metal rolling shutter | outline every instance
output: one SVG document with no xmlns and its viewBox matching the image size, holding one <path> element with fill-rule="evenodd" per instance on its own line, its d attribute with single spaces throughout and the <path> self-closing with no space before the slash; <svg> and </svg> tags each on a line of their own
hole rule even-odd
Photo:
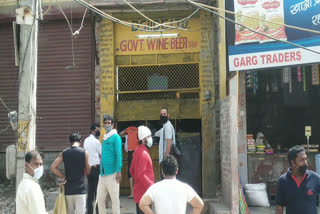
<svg viewBox="0 0 320 214">
<path fill-rule="evenodd" d="M 92 43 L 90 22 L 86 21 L 80 33 L 74 41 L 74 57 L 76 68 L 65 69 L 73 64 L 71 34 L 65 20 L 51 20 L 44 23 L 39 26 L 39 48 L 37 102 L 37 148 L 42 151 L 60 151 L 69 146 L 69 135 L 74 131 L 79 131 L 84 139 L 89 133 L 91 124 L 94 120 L 94 107 L 92 91 L 93 84 L 92 83 L 94 72 L 94 63 L 92 59 Z M 80 26 L 81 20 L 73 20 L 75 28 Z"/>
<path fill-rule="evenodd" d="M 14 40 L 13 33 L 12 22 L 7 24 L 0 24 L 0 87 L 0 96 L 10 110 L 11 111 L 16 110 L 18 113 L 18 67 L 15 66 Z M 0 151 L 4 152 L 7 146 L 11 144 L 16 144 L 16 140 L 15 133 L 10 126 L 5 130 L 9 124 L 8 121 L 8 111 L 0 101 Z"/>
</svg>

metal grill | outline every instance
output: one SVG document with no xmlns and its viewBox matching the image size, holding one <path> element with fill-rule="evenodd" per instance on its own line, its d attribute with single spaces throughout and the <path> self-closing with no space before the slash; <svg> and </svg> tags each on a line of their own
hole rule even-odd
<svg viewBox="0 0 320 214">
<path fill-rule="evenodd" d="M 119 67 L 118 70 L 118 90 L 117 92 L 119 101 L 130 100 L 143 100 L 166 99 L 174 99 L 178 98 L 183 99 L 199 98 L 199 93 L 200 89 L 199 84 L 199 66 L 198 62 L 193 64 L 183 64 L 165 65 L 143 66 Z"/>
</svg>

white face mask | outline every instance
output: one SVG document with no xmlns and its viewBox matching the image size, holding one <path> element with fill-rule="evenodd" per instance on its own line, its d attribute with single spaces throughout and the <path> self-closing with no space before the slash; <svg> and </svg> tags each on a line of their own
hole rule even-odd
<svg viewBox="0 0 320 214">
<path fill-rule="evenodd" d="M 106 131 L 106 133 L 108 133 L 112 130 L 112 126 L 108 125 L 105 125 L 104 127 Z"/>
<path fill-rule="evenodd" d="M 147 145 L 150 149 L 151 148 L 153 144 L 153 140 L 152 137 L 149 137 L 147 140 Z"/>
<path fill-rule="evenodd" d="M 34 169 L 33 168 L 33 167 L 30 166 L 30 164 L 27 165 L 29 165 L 31 169 L 33 169 L 33 172 L 34 170 L 34 176 L 33 177 L 38 180 L 42 177 L 43 173 L 43 166 L 41 166 L 38 168 Z"/>
<path fill-rule="evenodd" d="M 259 145 L 263 145 L 264 144 L 264 140 L 259 138 L 259 139 L 256 140 L 256 144 Z"/>
</svg>

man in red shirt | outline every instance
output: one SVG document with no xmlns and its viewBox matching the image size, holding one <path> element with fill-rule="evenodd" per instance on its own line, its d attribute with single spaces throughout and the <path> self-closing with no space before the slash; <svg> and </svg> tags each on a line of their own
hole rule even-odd
<svg viewBox="0 0 320 214">
<path fill-rule="evenodd" d="M 132 177 L 130 173 L 130 168 L 132 161 L 133 153 L 137 147 L 138 145 L 138 128 L 134 126 L 129 126 L 128 128 L 120 132 L 120 136 L 125 137 L 123 136 L 127 135 L 128 147 L 127 151 L 128 153 L 128 178 L 129 178 L 131 194 L 127 197 L 129 198 L 133 198 L 133 184 Z"/>
<path fill-rule="evenodd" d="M 134 198 L 136 205 L 137 214 L 143 214 L 139 207 L 140 200 L 143 195 L 147 190 L 154 182 L 154 175 L 152 163 L 148 148 L 151 148 L 152 144 L 152 140 L 151 133 L 150 129 L 145 126 L 138 126 L 138 133 L 139 145 L 134 152 L 133 157 L 132 163 L 130 168 L 130 172 L 133 178 L 134 183 L 133 192 Z"/>
</svg>

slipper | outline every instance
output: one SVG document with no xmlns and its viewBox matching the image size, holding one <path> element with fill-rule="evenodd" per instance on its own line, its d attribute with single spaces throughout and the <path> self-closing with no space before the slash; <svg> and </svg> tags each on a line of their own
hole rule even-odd
<svg viewBox="0 0 320 214">
<path fill-rule="evenodd" d="M 129 194 L 128 199 L 133 199 L 134 198 L 131 194 L 130 196 Z"/>
</svg>

